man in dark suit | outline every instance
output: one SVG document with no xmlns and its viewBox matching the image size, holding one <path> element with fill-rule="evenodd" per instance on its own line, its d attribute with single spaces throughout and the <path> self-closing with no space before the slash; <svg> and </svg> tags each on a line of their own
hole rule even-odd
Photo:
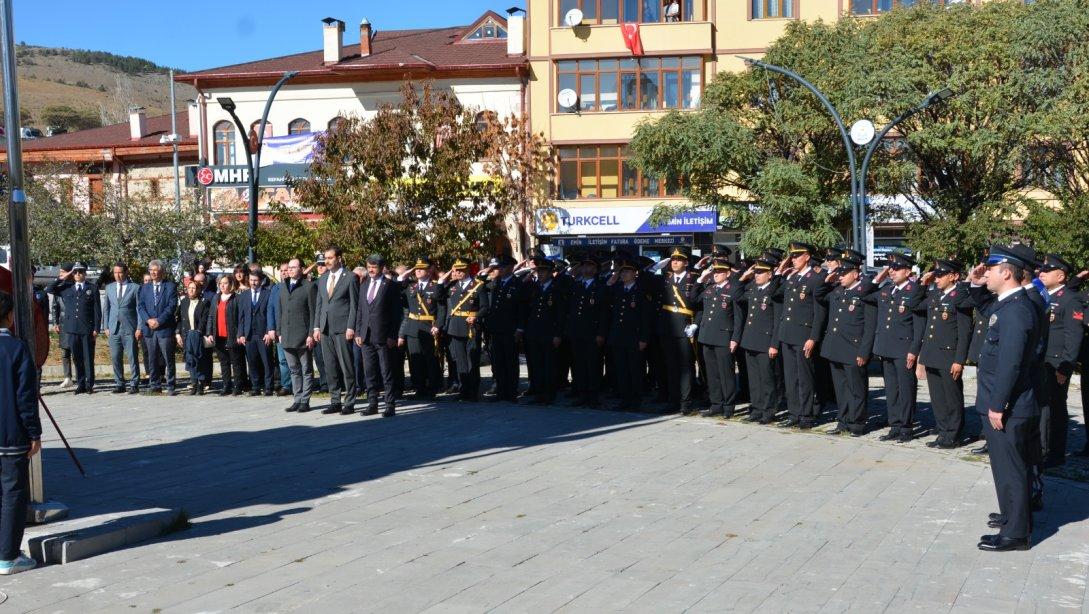
<svg viewBox="0 0 1089 614">
<path fill-rule="evenodd" d="M 141 287 L 138 299 L 138 311 L 140 327 L 136 334 L 138 339 L 144 339 L 149 360 L 149 388 L 152 393 L 163 393 L 164 366 L 167 395 L 176 396 L 175 383 L 176 368 L 175 357 L 175 346 L 176 311 L 178 296 L 176 284 L 165 280 L 165 273 L 161 260 L 152 260 L 148 266 L 149 281 Z"/>
<path fill-rule="evenodd" d="M 960 445 L 964 426 L 963 367 L 966 361 L 972 332 L 971 301 L 966 287 L 959 284 L 963 268 L 958 261 L 938 259 L 932 271 L 923 276 L 921 283 L 925 286 L 935 283 L 916 311 L 926 318 L 924 333 L 918 361 L 924 370 L 930 392 L 937 433 L 936 439 L 927 443 L 928 447 L 951 449 Z"/>
<path fill-rule="evenodd" d="M 247 363 L 251 384 L 250 396 L 259 396 L 263 393 L 267 396 L 274 395 L 274 365 L 269 350 L 270 341 L 267 335 L 268 313 L 270 292 L 265 282 L 265 275 L 259 270 L 249 272 L 249 288 L 239 295 L 238 322 L 238 343 L 246 346 Z"/>
<path fill-rule="evenodd" d="M 367 392 L 368 405 L 361 415 L 373 415 L 378 413 L 380 388 L 384 393 L 384 404 L 383 417 L 395 416 L 396 392 L 394 374 L 397 339 L 404 307 L 404 299 L 400 283 L 385 276 L 386 261 L 381 255 L 373 254 L 366 260 L 366 276 L 359 290 L 355 343 L 362 350 L 363 369 Z"/>
<path fill-rule="evenodd" d="M 331 246 L 324 251 L 325 272 L 319 277 L 316 298 L 313 328 L 313 335 L 320 345 L 326 369 L 326 375 L 331 401 L 330 407 L 321 411 L 325 414 L 339 413 L 346 415 L 355 414 L 356 388 L 353 370 L 351 345 L 354 341 L 359 285 L 354 275 L 344 267 L 342 251 L 339 247 Z"/>
<path fill-rule="evenodd" d="M 481 319 L 487 315 L 487 304 L 483 280 L 476 280 L 468 273 L 469 261 L 460 258 L 455 260 L 451 272 L 452 282 L 447 289 L 446 317 L 442 329 L 450 341 L 450 351 L 454 359 L 458 380 L 460 384 L 458 399 L 464 401 L 477 401 L 480 385 Z"/>
<path fill-rule="evenodd" d="M 124 375 L 124 362 L 127 357 L 131 375 L 128 391 L 131 395 L 138 393 L 140 374 L 140 365 L 135 334 L 139 324 L 137 310 L 139 286 L 128 279 L 128 267 L 124 262 L 118 262 L 113 267 L 113 282 L 106 286 L 105 293 L 104 333 L 106 334 L 113 367 L 115 386 L 112 392 L 123 393 L 127 390 Z"/>
<path fill-rule="evenodd" d="M 786 399 L 790 416 L 781 426 L 797 426 L 803 429 L 813 428 L 818 417 L 818 409 L 815 404 L 814 393 L 815 364 L 819 354 L 819 345 L 825 330 L 827 309 L 816 297 L 817 290 L 825 285 L 825 273 L 812 265 L 816 248 L 809 243 L 792 242 L 789 247 L 789 258 L 780 265 L 779 272 L 788 274 L 778 292 L 783 304 L 782 319 L 779 325 L 780 352 L 783 359 Z"/>
<path fill-rule="evenodd" d="M 398 344 L 407 347 L 410 371 L 416 398 L 425 401 L 432 400 L 443 383 L 440 359 L 440 325 L 445 317 L 445 290 L 442 285 L 431 278 L 432 261 L 428 258 L 418 258 L 413 268 L 416 283 L 403 291 L 408 316 L 401 321 Z"/>
<path fill-rule="evenodd" d="M 521 308 L 522 280 L 513 273 L 516 262 L 510 255 L 504 255 L 497 258 L 498 269 L 495 278 L 486 286 L 489 308 L 483 323 L 491 339 L 491 358 L 493 378 L 495 383 L 495 396 L 488 398 L 489 401 L 505 401 L 515 402 L 518 396 L 520 373 L 520 369 L 515 331 L 521 318 Z"/>
<path fill-rule="evenodd" d="M 77 261 L 69 273 L 63 273 L 46 288 L 46 292 L 63 302 L 65 322 L 63 327 L 67 332 L 68 344 L 72 351 L 77 387 L 74 394 L 93 393 L 94 379 L 94 349 L 96 336 L 101 326 L 101 305 L 97 286 L 86 279 L 86 267 Z"/>
<path fill-rule="evenodd" d="M 284 352 L 289 371 L 293 403 L 284 411 L 304 413 L 310 411 L 310 401 L 313 385 L 312 376 L 313 372 L 312 351 L 314 344 L 311 326 L 316 305 L 316 285 L 304 276 L 302 262 L 296 258 L 287 263 L 285 279 L 278 285 L 278 317 L 273 331 Z"/>
<path fill-rule="evenodd" d="M 618 255 L 615 264 L 616 271 L 610 278 L 608 292 L 608 331 L 606 335 L 606 346 L 610 354 L 611 362 L 610 370 L 614 380 L 614 390 L 620 400 L 615 409 L 619 411 L 638 411 L 641 405 L 644 375 L 642 354 L 647 350 L 649 340 L 654 332 L 655 310 L 660 307 L 657 301 L 657 295 L 638 283 L 639 267 L 624 255 Z"/>
<path fill-rule="evenodd" d="M 711 282 L 701 286 L 699 295 L 689 302 L 697 318 L 695 327 L 704 358 L 710 407 L 700 413 L 704 416 L 720 415 L 728 418 L 733 415 L 737 398 L 737 391 L 734 364 L 734 353 L 742 338 L 745 321 L 739 300 L 746 286 L 738 278 L 731 279 L 731 264 L 727 258 L 713 258 L 710 266 Z M 670 364 L 666 368 L 673 369 L 678 366 Z"/>
<path fill-rule="evenodd" d="M 608 322 L 606 287 L 603 280 L 599 278 L 600 264 L 591 252 L 587 251 L 578 258 L 576 267 L 579 277 L 573 282 L 565 332 L 571 349 L 572 369 L 573 406 L 598 407 L 603 369 L 603 351 Z"/>
<path fill-rule="evenodd" d="M 837 425 L 831 434 L 847 432 L 856 437 L 866 434 L 868 389 L 867 365 L 871 357 L 877 321 L 877 306 L 865 300 L 872 291 L 871 283 L 862 277 L 861 270 L 865 256 L 854 250 L 845 250 L 837 260 L 838 266 L 825 280 L 838 284 L 833 290 L 827 286 L 818 292 L 818 299 L 825 301 L 828 307 L 829 319 L 820 353 L 829 362 L 835 397 L 838 408 Z"/>
<path fill-rule="evenodd" d="M 1035 361 L 1042 322 L 1021 283 L 1033 265 L 1021 259 L 1014 251 L 1002 246 L 992 246 L 987 263 L 986 286 L 998 297 L 988 310 L 988 329 L 981 352 L 977 374 L 978 384 L 976 408 L 983 423 L 983 432 L 987 442 L 1000 512 L 990 515 L 988 526 L 999 529 L 998 534 L 982 536 L 978 546 L 982 551 L 1029 550 L 1032 527 L 1031 480 L 1034 465 L 1039 461 L 1039 406 L 1035 397 L 1036 386 L 1031 365 Z"/>
<path fill-rule="evenodd" d="M 739 282 L 749 282 L 739 300 L 745 308 L 746 315 L 740 343 L 747 365 L 746 373 L 749 380 L 750 401 L 749 416 L 744 420 L 767 425 L 773 421 L 781 403 L 781 360 L 777 360 L 779 355 L 778 330 L 782 304 L 774 299 L 782 278 L 773 274 L 780 261 L 767 253 L 758 258 L 754 265 L 740 277 Z"/>
<path fill-rule="evenodd" d="M 568 298 L 553 278 L 555 268 L 554 263 L 546 258 L 534 258 L 533 265 L 536 282 L 525 294 L 526 303 L 521 324 L 516 331 L 516 337 L 523 342 L 530 382 L 531 404 L 547 405 L 554 402 L 556 390 L 557 355 L 565 327 Z"/>
</svg>

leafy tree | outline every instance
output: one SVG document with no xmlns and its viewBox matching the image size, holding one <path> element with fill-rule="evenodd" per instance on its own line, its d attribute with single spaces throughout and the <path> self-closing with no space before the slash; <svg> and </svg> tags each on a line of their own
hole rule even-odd
<svg viewBox="0 0 1089 614">
<path fill-rule="evenodd" d="M 301 219 L 297 212 L 279 203 L 273 202 L 270 206 L 270 213 L 273 219 L 271 223 L 259 225 L 256 237 L 256 250 L 260 261 L 267 265 L 276 265 L 294 258 L 301 258 L 305 260 L 312 260 L 313 254 L 320 248 L 317 228 Z"/>
<path fill-rule="evenodd" d="M 68 105 L 52 105 L 42 109 L 39 115 L 41 122 L 49 126 L 62 127 L 72 131 L 101 127 L 101 117 L 97 110 L 82 108 L 78 109 Z"/>
</svg>

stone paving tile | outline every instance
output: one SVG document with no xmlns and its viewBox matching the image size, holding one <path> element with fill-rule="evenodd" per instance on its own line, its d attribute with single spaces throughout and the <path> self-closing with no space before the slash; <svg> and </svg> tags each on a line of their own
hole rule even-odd
<svg viewBox="0 0 1089 614">
<path fill-rule="evenodd" d="M 395 419 L 285 414 L 282 399 L 98 396 L 51 395 L 47 399 L 90 473 L 86 480 L 75 474 L 57 440 L 46 441 L 47 490 L 79 515 L 168 504 L 184 506 L 193 520 L 191 529 L 117 552 L 0 580 L 6 611 L 81 612 L 316 611 L 325 612 L 726 611 L 811 612 L 1087 610 L 1086 583 L 1089 567 L 1089 486 L 1048 477 L 1047 508 L 1038 516 L 1033 550 L 1003 555 L 980 553 L 974 546 L 995 503 L 989 468 L 960 450 L 949 452 L 876 441 L 879 431 L 858 439 L 708 419 L 496 404 L 407 404 Z M 882 399 L 876 394 L 874 421 L 880 421 Z"/>
</svg>

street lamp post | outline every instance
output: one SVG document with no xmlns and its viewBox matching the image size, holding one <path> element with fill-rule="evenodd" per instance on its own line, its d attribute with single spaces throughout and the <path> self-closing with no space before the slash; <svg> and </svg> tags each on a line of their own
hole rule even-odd
<svg viewBox="0 0 1089 614">
<path fill-rule="evenodd" d="M 260 162 L 264 133 L 268 115 L 273 101 L 277 93 L 286 82 L 297 75 L 297 71 L 291 71 L 283 74 L 269 93 L 257 130 L 257 152 L 253 151 L 248 138 L 246 129 L 236 113 L 236 105 L 232 99 L 228 97 L 217 98 L 217 102 L 232 118 L 240 133 L 243 137 L 243 144 L 249 169 L 248 254 L 248 262 L 256 262 L 257 206 Z"/>
</svg>

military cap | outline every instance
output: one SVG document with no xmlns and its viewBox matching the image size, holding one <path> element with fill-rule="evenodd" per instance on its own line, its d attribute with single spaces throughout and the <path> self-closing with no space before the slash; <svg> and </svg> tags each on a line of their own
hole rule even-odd
<svg viewBox="0 0 1089 614">
<path fill-rule="evenodd" d="M 941 276 L 952 273 L 963 274 L 964 271 L 963 266 L 960 262 L 948 259 L 936 259 L 935 261 L 934 274 Z"/>
<path fill-rule="evenodd" d="M 774 258 L 768 257 L 768 255 L 764 255 L 758 258 L 757 258 L 753 266 L 754 270 L 758 272 L 769 272 L 774 270 L 780 262 Z"/>
<path fill-rule="evenodd" d="M 427 269 L 431 267 L 433 263 L 432 259 L 426 256 L 417 258 L 415 265 L 413 267 L 414 270 Z"/>
<path fill-rule="evenodd" d="M 553 261 L 543 257 L 533 257 L 532 260 L 532 267 L 535 269 L 541 269 L 550 271 L 555 269 L 555 264 Z"/>
<path fill-rule="evenodd" d="M 71 264 L 70 268 L 66 269 L 73 273 L 79 271 L 86 272 L 87 268 L 83 263 L 78 261 Z"/>
<path fill-rule="evenodd" d="M 1072 268 L 1070 264 L 1057 254 L 1050 253 L 1045 255 L 1042 262 L 1039 267 L 1041 271 L 1046 271 L 1061 270 L 1068 275 L 1070 274 Z"/>
<path fill-rule="evenodd" d="M 682 259 L 686 261 L 690 259 L 691 250 L 686 246 L 679 245 L 674 247 L 670 255 L 670 259 Z"/>
<path fill-rule="evenodd" d="M 907 254 L 896 252 L 894 252 L 887 255 L 888 268 L 893 269 L 911 269 L 916 263 L 914 258 Z"/>
<path fill-rule="evenodd" d="M 817 248 L 811 244 L 803 242 L 791 242 L 789 245 L 789 252 L 791 256 L 807 253 L 813 256 L 817 256 Z"/>
<path fill-rule="evenodd" d="M 615 261 L 617 271 L 621 271 L 627 269 L 638 271 L 638 265 L 628 257 L 623 259 L 619 259 Z"/>
<path fill-rule="evenodd" d="M 733 251 L 729 247 L 724 244 L 713 244 L 711 250 L 711 257 L 729 257 Z"/>
<path fill-rule="evenodd" d="M 1035 269 L 1040 266 L 1040 262 L 1037 258 L 1036 251 L 1030 246 L 1023 244 L 1013 244 L 1007 247 L 1007 249 L 1010 253 L 1014 254 L 1028 265 L 1026 268 Z"/>
<path fill-rule="evenodd" d="M 314 264 L 322 266 L 326 265 L 326 261 L 325 258 L 324 253 L 320 253 L 317 257 Z"/>
<path fill-rule="evenodd" d="M 771 247 L 773 248 L 768 248 L 764 251 L 764 255 L 771 256 L 773 259 L 781 262 L 786 255 L 785 251 L 779 248 Z"/>
<path fill-rule="evenodd" d="M 579 255 L 578 258 L 573 260 L 581 264 L 592 264 L 599 267 L 601 266 L 601 260 L 598 254 L 596 254 L 590 251 L 586 251 Z"/>
<path fill-rule="evenodd" d="M 855 250 L 841 250 L 838 260 L 839 264 L 835 272 L 842 273 L 860 269 L 863 263 L 863 259 L 861 254 Z"/>
<path fill-rule="evenodd" d="M 839 261 L 844 252 L 844 249 L 837 247 L 826 247 L 823 251 L 822 256 L 825 261 Z"/>
<path fill-rule="evenodd" d="M 1018 246 L 1012 246 L 992 245 L 985 265 L 990 266 L 1001 264 L 1009 264 L 1021 268 L 1035 268 L 1035 254 L 1022 249 L 1014 249 Z"/>
<path fill-rule="evenodd" d="M 70 262 L 59 264 L 58 269 L 65 271 L 71 272 L 73 269 L 74 263 Z"/>
<path fill-rule="evenodd" d="M 653 260 L 646 256 L 640 256 L 635 260 L 638 262 L 640 267 L 644 269 L 654 264 Z"/>
<path fill-rule="evenodd" d="M 501 267 L 517 265 L 517 261 L 513 257 L 508 254 L 503 254 L 499 255 L 491 260 L 495 262 L 495 266 Z M 492 262 L 489 262 L 489 266 L 492 266 Z"/>
<path fill-rule="evenodd" d="M 529 255 L 531 259 L 542 258 L 546 258 L 546 255 L 543 250 L 539 247 L 535 247 L 530 249 Z"/>
<path fill-rule="evenodd" d="M 469 264 L 468 260 L 459 257 L 455 259 L 455 260 L 452 266 L 453 270 L 463 271 L 469 269 Z"/>
<path fill-rule="evenodd" d="M 717 257 L 712 259 L 711 263 L 711 267 L 712 271 L 729 271 L 733 268 L 731 263 L 728 258 L 721 257 Z"/>
</svg>

